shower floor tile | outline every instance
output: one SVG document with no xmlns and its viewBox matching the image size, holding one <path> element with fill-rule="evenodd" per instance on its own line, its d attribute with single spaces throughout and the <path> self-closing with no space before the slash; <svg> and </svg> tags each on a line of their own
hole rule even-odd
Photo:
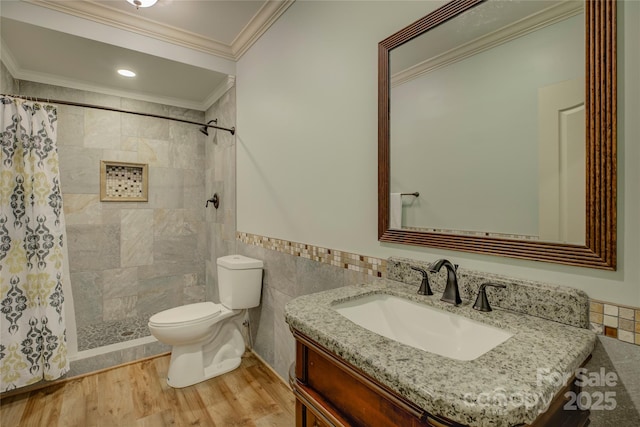
<svg viewBox="0 0 640 427">
<path fill-rule="evenodd" d="M 147 325 L 148 321 L 148 316 L 139 316 L 120 320 L 87 325 L 78 326 L 77 330 L 78 342 L 78 351 L 82 351 L 118 343 L 146 337 L 151 335 Z"/>
</svg>

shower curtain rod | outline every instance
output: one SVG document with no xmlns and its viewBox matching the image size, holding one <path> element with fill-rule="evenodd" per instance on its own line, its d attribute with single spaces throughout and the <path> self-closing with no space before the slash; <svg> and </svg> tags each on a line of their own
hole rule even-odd
<svg viewBox="0 0 640 427">
<path fill-rule="evenodd" d="M 55 100 L 53 99 L 32 97 L 19 95 L 13 95 L 1 94 L 4 96 L 18 98 L 30 101 L 73 106 L 96 109 L 116 112 L 163 119 L 196 125 L 207 128 L 209 127 L 230 132 L 233 136 L 235 133 L 235 127 L 228 128 L 222 127 L 216 125 L 201 123 L 193 121 L 159 115 L 125 110 L 109 107 L 90 104 L 67 101 Z"/>
</svg>

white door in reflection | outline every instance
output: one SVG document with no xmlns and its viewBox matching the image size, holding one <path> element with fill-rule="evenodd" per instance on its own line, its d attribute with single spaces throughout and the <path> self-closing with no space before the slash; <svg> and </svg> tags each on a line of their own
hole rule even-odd
<svg viewBox="0 0 640 427">
<path fill-rule="evenodd" d="M 538 94 L 539 108 L 539 240 L 578 244 L 585 244 L 585 216 L 586 210 L 585 169 L 585 130 L 584 79 L 574 79 L 540 88 Z"/>
</svg>

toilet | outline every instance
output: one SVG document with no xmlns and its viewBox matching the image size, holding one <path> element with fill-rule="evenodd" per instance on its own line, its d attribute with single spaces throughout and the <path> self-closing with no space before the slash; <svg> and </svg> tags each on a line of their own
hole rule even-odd
<svg viewBox="0 0 640 427">
<path fill-rule="evenodd" d="M 167 376 L 168 385 L 175 388 L 181 388 L 198 383 L 233 370 L 239 366 L 245 349 L 245 341 L 242 332 L 243 321 L 246 309 L 258 306 L 260 301 L 263 265 L 263 261 L 239 255 L 231 255 L 217 259 L 219 296 L 221 303 L 205 302 L 195 303 L 173 308 L 157 313 L 150 317 L 148 324 L 151 334 L 159 341 L 172 346 L 171 358 Z"/>
</svg>

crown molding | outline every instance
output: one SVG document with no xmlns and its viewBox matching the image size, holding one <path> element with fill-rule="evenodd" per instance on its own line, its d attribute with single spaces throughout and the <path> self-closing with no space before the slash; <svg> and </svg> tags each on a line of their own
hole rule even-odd
<svg viewBox="0 0 640 427">
<path fill-rule="evenodd" d="M 296 0 L 267 0 L 257 13 L 235 38 L 231 45 L 226 44 L 179 28 L 157 22 L 135 14 L 126 12 L 88 0 L 82 1 L 66 2 L 47 0 L 21 0 L 28 3 L 60 12 L 145 36 L 227 59 L 237 61 L 286 10 Z"/>
<path fill-rule="evenodd" d="M 216 87 L 206 99 L 203 103 L 204 109 L 206 110 L 225 94 L 228 90 L 232 88 L 235 84 L 236 76 L 228 75 L 226 80 Z"/>
<path fill-rule="evenodd" d="M 232 42 L 231 49 L 235 60 L 239 59 L 269 28 L 296 0 L 268 0 L 263 5 L 259 11 L 241 31 Z"/>
<path fill-rule="evenodd" d="M 87 0 L 80 2 L 63 2 L 47 0 L 21 0 L 26 2 L 53 10 L 141 35 L 228 59 L 235 60 L 230 46 L 182 29 L 153 21 L 141 16 L 125 12 Z"/>
<path fill-rule="evenodd" d="M 464 59 L 523 36 L 576 15 L 583 11 L 582 2 L 570 1 L 565 1 L 553 7 L 548 8 L 538 13 L 497 30 L 427 60 L 394 74 L 390 80 L 391 88 L 408 82 L 425 74 L 460 61 Z"/>
</svg>

